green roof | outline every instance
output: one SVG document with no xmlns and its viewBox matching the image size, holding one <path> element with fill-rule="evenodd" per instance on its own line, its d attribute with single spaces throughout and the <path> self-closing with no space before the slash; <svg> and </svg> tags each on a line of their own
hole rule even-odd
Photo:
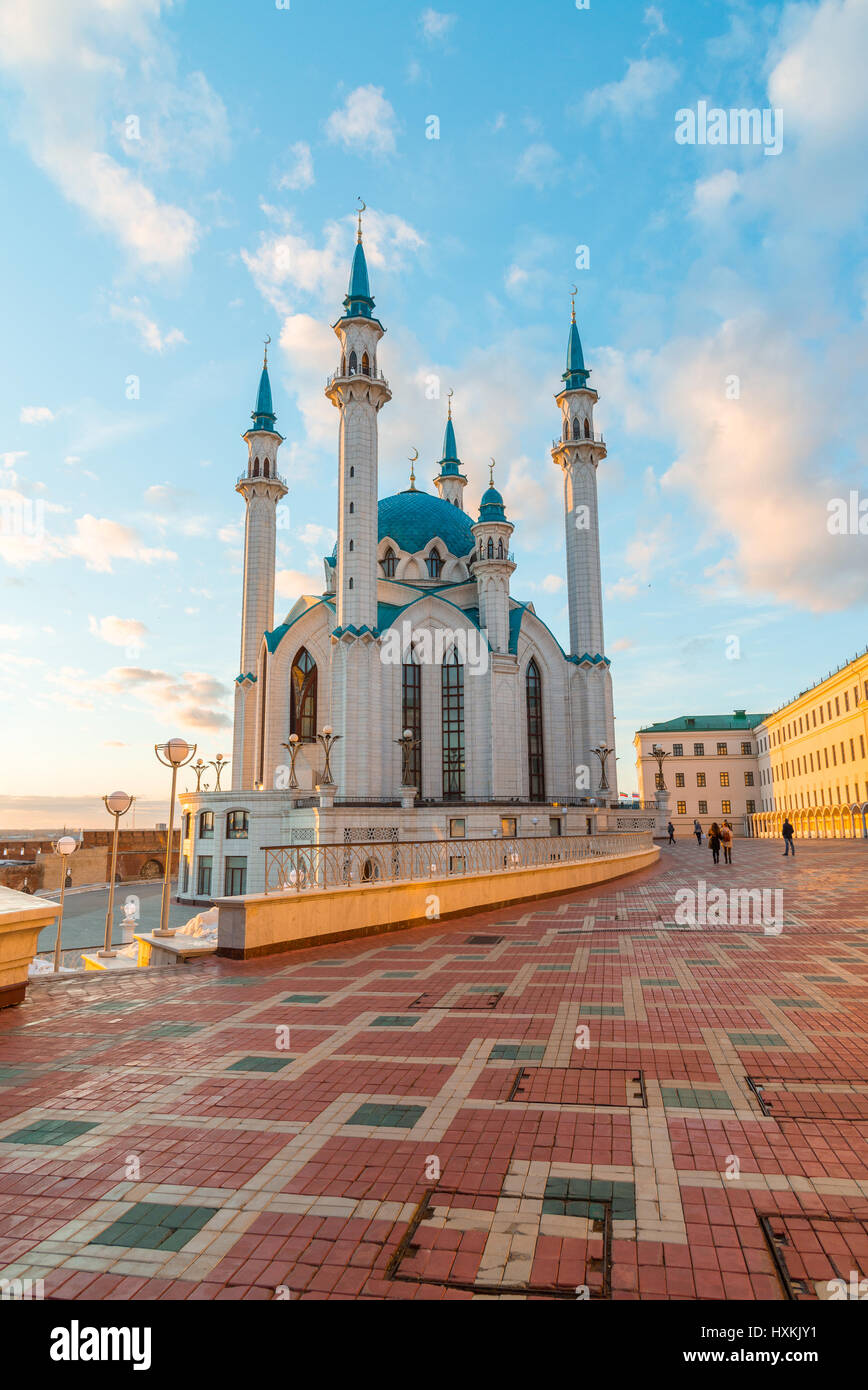
<svg viewBox="0 0 868 1390">
<path fill-rule="evenodd" d="M 764 713 L 748 713 L 740 710 L 726 715 L 707 715 L 681 716 L 677 718 L 644 726 L 639 731 L 640 733 L 653 732 L 670 733 L 681 732 L 686 733 L 703 731 L 732 730 L 750 730 L 764 722 L 769 716 Z"/>
</svg>

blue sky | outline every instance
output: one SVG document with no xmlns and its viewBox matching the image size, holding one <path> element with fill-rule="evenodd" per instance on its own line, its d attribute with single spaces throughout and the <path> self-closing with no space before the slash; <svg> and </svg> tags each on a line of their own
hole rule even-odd
<svg viewBox="0 0 868 1390">
<path fill-rule="evenodd" d="M 866 644 L 866 537 L 829 535 L 828 500 L 865 489 L 866 192 L 868 0 L 799 4 L 691 3 L 454 3 L 439 9 L 397 3 L 169 4 L 154 0 L 0 0 L 0 98 L 3 186 L 14 191 L 3 222 L 0 501 L 31 530 L 0 533 L 0 636 L 4 747 L 0 826 L 99 818 L 87 800 L 120 784 L 139 795 L 143 817 L 164 788 L 153 742 L 183 733 L 208 757 L 229 750 L 229 695 L 238 660 L 242 501 L 234 491 L 266 333 L 289 492 L 289 525 L 279 533 L 277 619 L 301 592 L 318 591 L 335 524 L 336 414 L 321 394 L 337 348 L 330 327 L 346 287 L 357 195 L 367 201 L 366 244 L 394 400 L 381 417 L 381 496 L 406 486 L 408 453 L 420 450 L 419 483 L 430 488 L 450 387 L 471 508 L 485 485 L 490 454 L 515 528 L 515 589 L 567 641 L 561 488 L 550 454 L 574 281 L 581 333 L 609 454 L 599 471 L 607 649 L 612 659 L 622 789 L 634 788 L 632 737 L 636 726 L 682 713 L 773 708 Z M 783 147 L 676 143 L 676 112 L 699 103 L 782 111 Z M 589 247 L 589 268 L 574 268 L 580 246 Z"/>
</svg>

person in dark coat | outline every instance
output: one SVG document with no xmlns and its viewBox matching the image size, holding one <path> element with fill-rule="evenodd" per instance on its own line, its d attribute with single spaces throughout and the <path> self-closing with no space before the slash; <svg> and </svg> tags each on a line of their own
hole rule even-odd
<svg viewBox="0 0 868 1390">
<path fill-rule="evenodd" d="M 708 837 L 708 844 L 712 851 L 714 865 L 719 863 L 721 842 L 719 825 L 715 822 L 711 825 Z"/>
<path fill-rule="evenodd" d="M 667 826 L 667 830 L 669 837 L 669 843 L 674 845 L 675 841 L 675 832 L 673 823 L 670 821 Z"/>
<path fill-rule="evenodd" d="M 791 851 L 794 858 L 795 855 L 794 838 L 794 828 L 786 816 L 782 828 L 782 834 L 785 844 L 784 858 L 788 856 Z"/>
<path fill-rule="evenodd" d="M 701 846 L 702 840 L 702 828 L 698 819 L 694 819 L 694 833 L 697 839 L 697 843 Z"/>
</svg>

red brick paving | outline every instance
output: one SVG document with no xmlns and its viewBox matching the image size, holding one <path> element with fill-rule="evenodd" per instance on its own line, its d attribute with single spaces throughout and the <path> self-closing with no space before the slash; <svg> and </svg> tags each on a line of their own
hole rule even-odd
<svg viewBox="0 0 868 1390">
<path fill-rule="evenodd" d="M 539 1298 L 810 1300 L 829 1296 L 829 1282 L 868 1279 L 867 857 L 862 843 L 800 843 L 797 861 L 784 861 L 774 842 L 737 842 L 734 867 L 716 867 L 692 841 L 664 851 L 656 868 L 597 890 L 405 932 L 242 964 L 222 962 L 119 978 L 32 985 L 26 1005 L 0 1013 L 0 1277 L 43 1278 L 48 1297 L 88 1299 L 469 1299 L 507 1293 Z M 677 924 L 675 893 L 703 879 L 711 885 L 783 890 L 784 926 L 779 936 L 750 921 L 688 929 Z M 98 1237 L 138 1203 L 205 1209 L 202 1226 L 164 1250 L 101 1243 Z M 61 1144 L 3 1142 L 28 1126 L 59 1121 L 93 1125 Z M 280 1070 L 228 1070 L 245 1057 L 283 1060 Z M 286 1003 L 292 994 L 325 996 L 320 1003 Z M 500 936 L 497 944 L 470 944 L 474 935 Z M 166 1023 L 177 1036 L 146 1036 Z"/>
</svg>

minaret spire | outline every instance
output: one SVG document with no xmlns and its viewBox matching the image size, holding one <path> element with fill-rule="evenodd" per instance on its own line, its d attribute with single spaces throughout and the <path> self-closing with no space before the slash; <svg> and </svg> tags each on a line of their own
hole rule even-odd
<svg viewBox="0 0 868 1390">
<path fill-rule="evenodd" d="M 240 670 L 236 680 L 234 743 L 232 766 L 233 789 L 250 789 L 263 780 L 262 754 L 263 742 L 256 739 L 256 700 L 250 693 L 264 675 L 261 665 L 264 634 L 272 629 L 274 621 L 274 603 L 277 506 L 288 490 L 285 482 L 278 472 L 277 454 L 283 440 L 276 427 L 267 361 L 268 336 L 266 342 L 255 407 L 251 414 L 252 424 L 242 436 L 248 448 L 248 467 L 235 486 L 246 504 L 245 523 Z"/>
<path fill-rule="evenodd" d="M 463 490 L 468 481 L 462 472 L 462 464 L 458 454 L 452 415 L 451 403 L 454 392 L 450 389 L 448 393 L 448 408 L 443 447 L 443 452 L 439 465 L 440 472 L 434 479 L 434 483 L 440 497 L 463 510 Z"/>
<path fill-rule="evenodd" d="M 375 758 L 349 758 L 346 750 L 371 747 L 370 691 L 377 686 L 372 672 L 378 659 L 378 414 L 391 397 L 389 385 L 378 366 L 378 346 L 386 330 L 375 316 L 362 237 L 361 213 L 366 209 L 362 199 L 344 312 L 332 327 L 340 343 L 338 368 L 326 387 L 326 396 L 339 412 L 338 504 L 335 591 L 336 622 L 330 636 L 335 646 L 332 670 L 332 721 L 341 737 L 336 749 L 334 773 L 343 796 L 365 799 L 380 793 Z"/>
<path fill-rule="evenodd" d="M 597 479 L 598 464 L 608 455 L 604 441 L 595 433 L 593 414 L 598 395 L 588 382 L 590 372 L 585 365 L 575 310 L 577 288 L 573 285 L 566 367 L 561 379 L 563 384 L 555 398 L 561 412 L 561 438 L 553 443 L 552 458 L 563 474 L 568 604 L 570 635 L 570 659 L 580 670 L 585 687 L 583 697 L 586 720 L 574 731 L 574 764 L 594 767 L 593 747 L 602 745 L 614 746 L 614 722 L 609 664 L 604 647 Z"/>
</svg>

